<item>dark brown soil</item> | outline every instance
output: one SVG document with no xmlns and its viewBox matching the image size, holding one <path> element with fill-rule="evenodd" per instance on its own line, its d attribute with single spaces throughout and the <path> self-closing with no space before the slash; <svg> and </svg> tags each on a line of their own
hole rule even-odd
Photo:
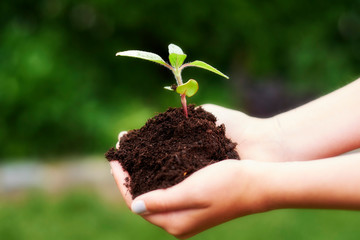
<svg viewBox="0 0 360 240">
<path fill-rule="evenodd" d="M 134 198 L 146 192 L 157 189 L 170 187 L 182 181 L 196 171 L 210 164 L 226 159 L 239 159 L 239 156 L 235 150 L 236 144 L 225 137 L 225 125 L 215 126 L 216 119 L 212 114 L 205 111 L 200 107 L 195 109 L 193 105 L 188 106 L 188 113 L 189 119 L 185 118 L 182 108 L 169 108 L 166 112 L 161 113 L 147 121 L 147 122 L 141 129 L 129 131 L 126 135 L 121 138 L 119 150 L 111 148 L 105 155 L 108 160 L 118 160 L 126 171 L 129 173 L 131 181 L 129 181 L 127 186 Z"/>
</svg>

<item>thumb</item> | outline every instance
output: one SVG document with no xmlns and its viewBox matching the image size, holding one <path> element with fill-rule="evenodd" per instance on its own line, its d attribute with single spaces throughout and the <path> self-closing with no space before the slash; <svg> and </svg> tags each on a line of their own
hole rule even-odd
<svg viewBox="0 0 360 240">
<path fill-rule="evenodd" d="M 223 111 L 227 108 L 224 108 L 224 107 L 213 104 L 204 104 L 200 106 L 206 111 L 211 113 L 215 115 L 219 114 L 219 112 Z"/>
<path fill-rule="evenodd" d="M 134 199 L 131 206 L 131 210 L 136 214 L 157 213 L 167 212 L 174 211 L 197 208 L 203 208 L 207 207 L 204 200 L 195 194 L 191 194 L 186 187 L 183 187 L 182 183 L 178 184 L 173 187 L 166 189 L 155 190 L 144 194 Z"/>
</svg>

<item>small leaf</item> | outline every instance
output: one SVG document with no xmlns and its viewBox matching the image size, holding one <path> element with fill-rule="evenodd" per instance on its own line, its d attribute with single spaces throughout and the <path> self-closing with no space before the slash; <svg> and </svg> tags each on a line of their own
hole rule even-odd
<svg viewBox="0 0 360 240">
<path fill-rule="evenodd" d="M 181 85 L 176 88 L 176 92 L 180 94 L 186 94 L 186 96 L 190 97 L 192 96 L 198 91 L 199 87 L 197 81 L 193 80 L 195 79 L 191 79 L 185 83 Z"/>
<path fill-rule="evenodd" d="M 165 86 L 164 89 L 172 91 L 175 91 L 177 87 L 177 85 L 175 84 L 170 85 L 172 86 Z"/>
<path fill-rule="evenodd" d="M 129 51 L 125 51 L 116 53 L 116 56 L 126 56 L 131 57 L 138 58 L 142 59 L 147 60 L 161 64 L 165 66 L 169 65 L 158 55 L 150 52 L 135 50 L 127 50 Z"/>
<path fill-rule="evenodd" d="M 175 53 L 180 55 L 183 54 L 184 54 L 184 53 L 180 47 L 174 44 L 169 44 L 168 48 L 169 52 L 169 54 Z"/>
<path fill-rule="evenodd" d="M 172 91 L 174 91 L 174 88 L 173 90 L 171 86 L 165 86 L 164 89 Z"/>
<path fill-rule="evenodd" d="M 210 71 L 215 73 L 228 79 L 229 79 L 229 77 L 222 73 L 218 70 L 210 65 L 202 61 L 197 61 L 199 60 L 191 62 L 183 65 L 186 66 L 190 66 L 202 68 Z"/>
<path fill-rule="evenodd" d="M 170 44 L 168 47 L 169 51 L 169 60 L 171 64 L 174 68 L 179 68 L 183 63 L 187 56 L 182 50 L 181 48 L 174 44 Z"/>
</svg>

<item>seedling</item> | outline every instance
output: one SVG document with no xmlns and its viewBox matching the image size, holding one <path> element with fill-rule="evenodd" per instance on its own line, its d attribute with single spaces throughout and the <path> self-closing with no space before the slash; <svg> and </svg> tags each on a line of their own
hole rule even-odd
<svg viewBox="0 0 360 240">
<path fill-rule="evenodd" d="M 215 73 L 228 79 L 228 77 L 215 68 L 204 62 L 198 60 L 191 62 L 183 64 L 187 56 L 182 50 L 181 48 L 174 44 L 170 44 L 168 47 L 169 53 L 169 58 L 170 64 L 164 61 L 159 55 L 149 52 L 142 51 L 136 50 L 132 50 L 124 51 L 116 53 L 116 56 L 125 56 L 138 58 L 158 63 L 166 67 L 172 71 L 175 77 L 177 85 L 173 86 L 163 87 L 168 90 L 175 91 L 181 95 L 181 101 L 185 116 L 188 118 L 187 105 L 186 100 L 186 96 L 191 97 L 197 92 L 199 87 L 197 81 L 193 79 L 191 79 L 184 83 L 183 82 L 181 74 L 182 70 L 186 67 L 197 67 L 205 69 Z"/>
</svg>

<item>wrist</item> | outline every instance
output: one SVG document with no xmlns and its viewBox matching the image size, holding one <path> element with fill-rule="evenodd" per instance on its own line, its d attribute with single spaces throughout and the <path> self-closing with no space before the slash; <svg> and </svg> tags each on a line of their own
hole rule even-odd
<svg viewBox="0 0 360 240">
<path fill-rule="evenodd" d="M 250 177 L 251 187 L 252 191 L 249 192 L 253 196 L 254 208 L 251 213 L 257 213 L 292 207 L 300 207 L 298 200 L 303 198 L 303 194 L 307 191 L 304 190 L 304 179 L 303 164 L 300 162 L 264 162 L 248 160 L 242 160 L 243 165 Z M 302 174 L 298 174 L 299 167 L 301 168 Z M 239 181 L 243 179 L 242 177 Z"/>
<path fill-rule="evenodd" d="M 265 181 L 264 181 L 266 185 L 264 193 L 266 201 L 266 205 L 268 210 L 273 210 L 285 208 L 289 199 L 289 187 L 291 188 L 288 181 L 289 179 L 289 173 L 288 169 L 289 165 L 293 165 L 297 163 L 293 162 L 277 162 L 275 163 L 268 163 L 267 169 L 267 173 L 265 176 Z"/>
<path fill-rule="evenodd" d="M 360 209 L 360 194 L 358 190 L 358 183 L 359 176 L 358 172 L 359 166 L 359 154 L 348 154 L 350 155 L 340 156 L 333 158 L 322 159 L 310 161 L 300 161 L 281 163 L 269 163 L 268 173 L 265 180 L 268 185 L 267 191 L 265 193 L 269 209 L 298 208 Z"/>
<path fill-rule="evenodd" d="M 266 197 L 269 209 L 276 210 L 274 209 L 295 208 L 305 208 L 314 207 L 316 208 L 323 207 L 325 202 L 326 202 L 333 191 L 333 184 L 331 183 L 333 180 L 331 174 L 319 174 L 328 168 L 328 162 L 325 160 L 315 160 L 313 161 L 297 161 L 276 163 L 272 163 L 269 167 L 269 172 L 266 176 L 266 180 L 268 185 L 266 193 Z M 331 169 L 337 171 L 337 169 L 332 167 L 326 170 Z"/>
<path fill-rule="evenodd" d="M 267 211 L 292 207 L 294 195 L 294 189 L 299 186 L 294 186 L 294 184 L 301 184 L 301 180 L 299 181 L 292 181 L 297 178 L 296 167 L 300 162 L 258 162 L 257 167 L 260 181 L 258 183 L 259 187 L 257 188 L 262 192 L 261 197 L 264 211 Z M 295 193 L 300 195 L 300 192 Z"/>
<path fill-rule="evenodd" d="M 242 177 L 237 177 L 239 182 L 239 186 L 245 187 L 246 197 L 249 202 L 249 207 L 246 213 L 242 212 L 243 208 L 248 204 L 240 204 L 238 207 L 238 217 L 250 214 L 259 213 L 274 210 L 278 204 L 277 202 L 274 202 L 274 195 L 275 191 L 273 181 L 271 181 L 273 177 L 273 169 L 277 163 L 268 162 L 264 162 L 249 160 L 241 160 L 239 163 L 240 167 L 237 175 Z M 245 195 L 240 194 L 239 198 L 243 199 Z M 240 191 L 242 193 L 245 191 L 241 188 Z"/>
<path fill-rule="evenodd" d="M 247 159 L 251 159 L 259 161 L 275 162 L 288 161 L 289 159 L 289 155 L 287 151 L 286 143 L 283 137 L 282 132 L 276 117 L 273 117 L 264 119 L 249 117 L 247 125 L 248 126 L 245 130 L 243 136 L 243 141 L 238 146 L 238 150 L 241 157 Z"/>
</svg>

